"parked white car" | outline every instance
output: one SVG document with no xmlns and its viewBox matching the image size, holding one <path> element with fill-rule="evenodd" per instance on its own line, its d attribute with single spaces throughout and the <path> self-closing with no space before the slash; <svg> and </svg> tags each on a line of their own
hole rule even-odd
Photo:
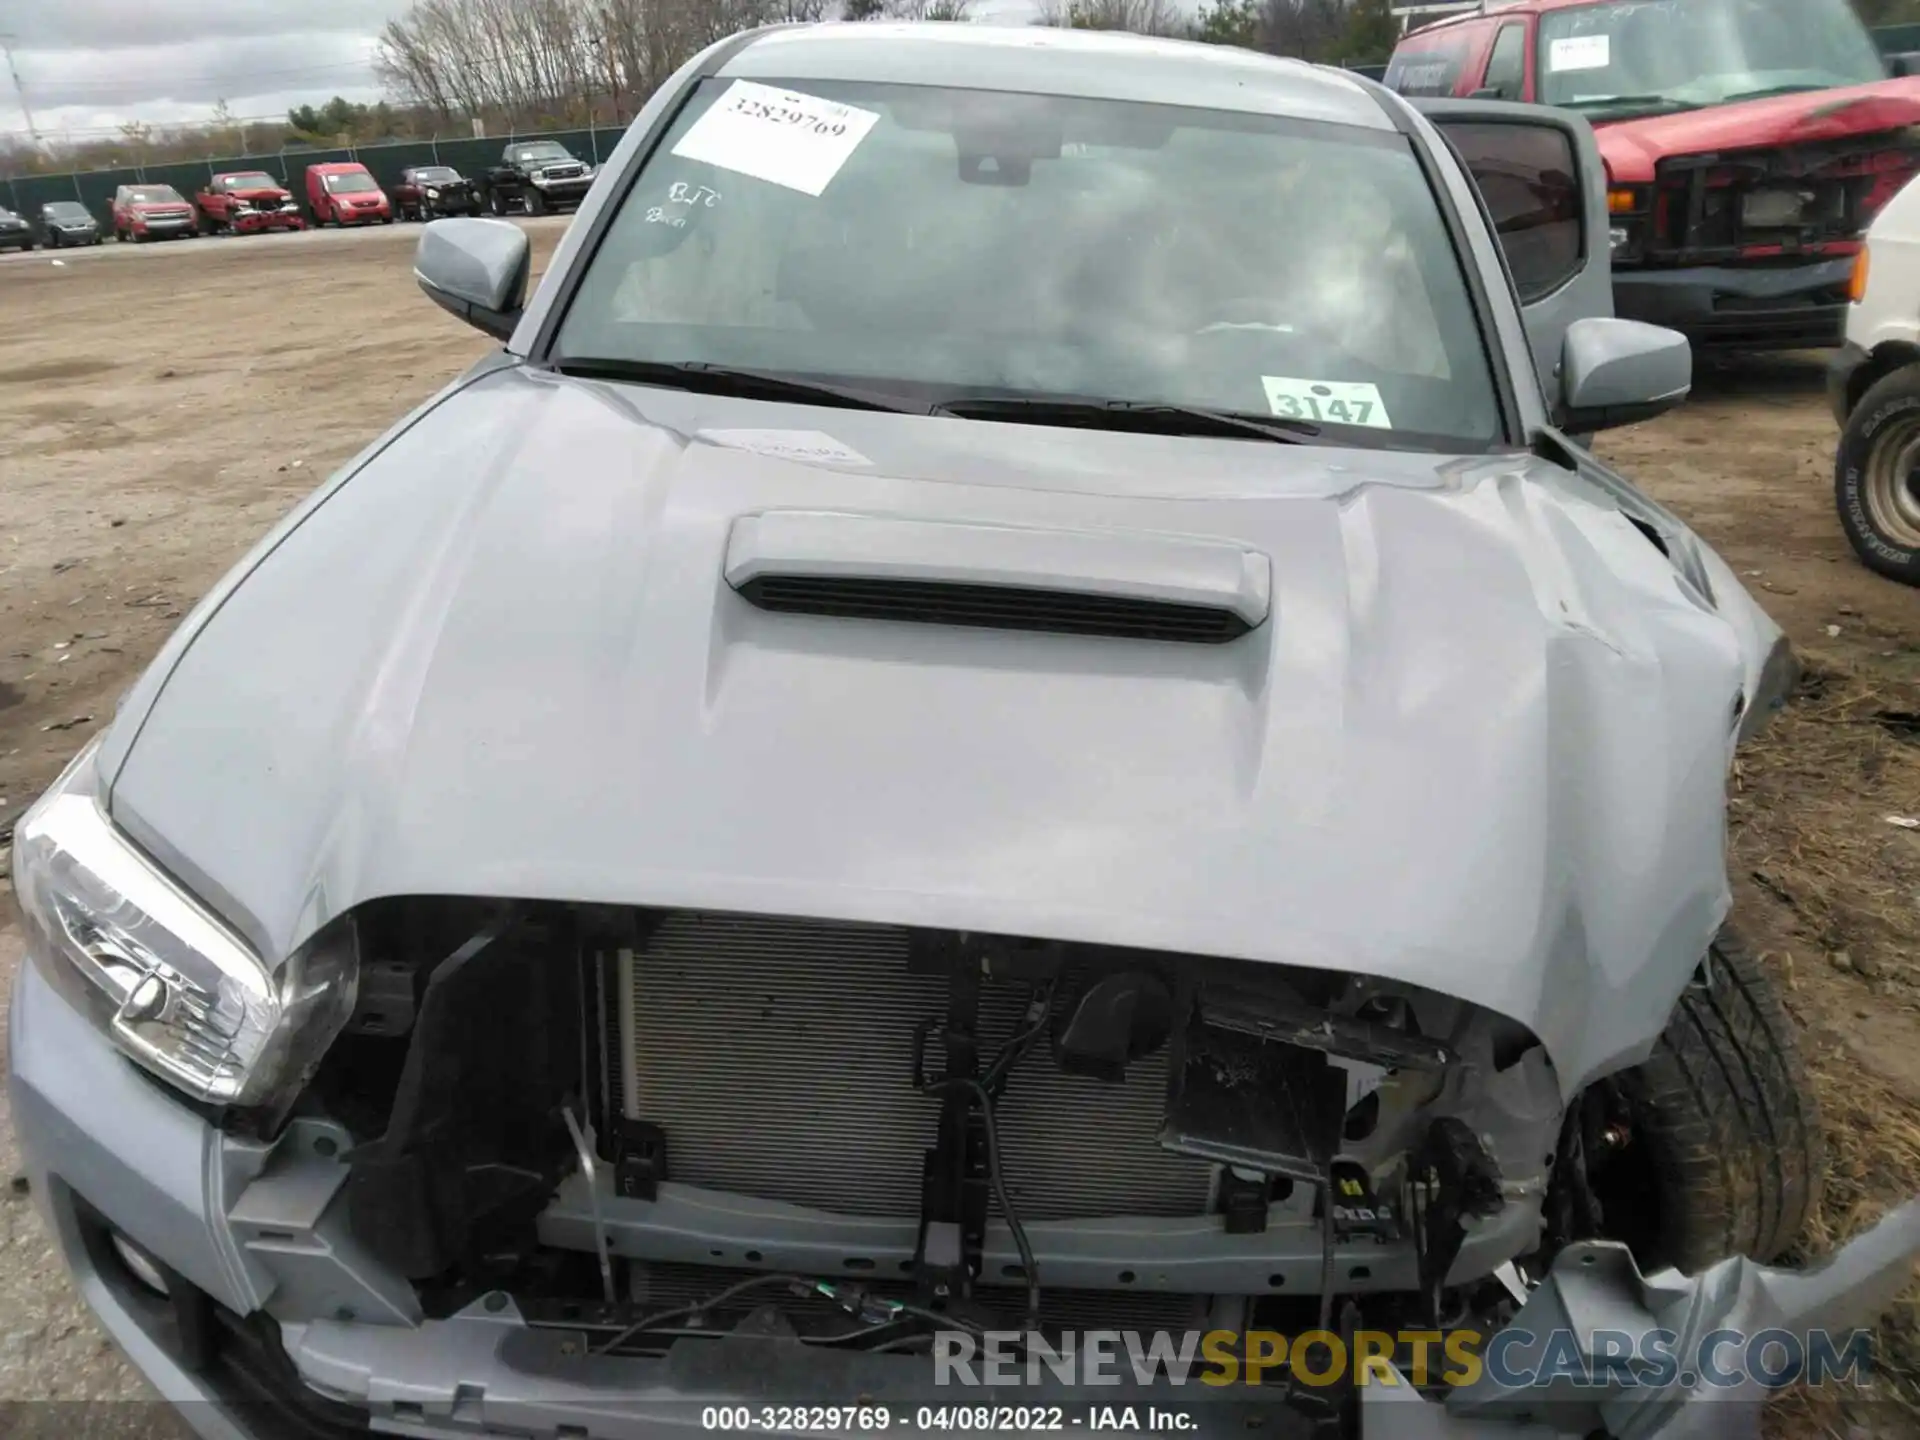
<svg viewBox="0 0 1920 1440">
<path fill-rule="evenodd" d="M 1911 585 L 1920 585 L 1920 184 L 1909 183 L 1872 223 L 1854 269 L 1845 343 L 1829 369 L 1829 392 L 1842 432 L 1835 465 L 1836 501 L 1843 529 L 1862 561 L 1877 572 Z"/>
</svg>

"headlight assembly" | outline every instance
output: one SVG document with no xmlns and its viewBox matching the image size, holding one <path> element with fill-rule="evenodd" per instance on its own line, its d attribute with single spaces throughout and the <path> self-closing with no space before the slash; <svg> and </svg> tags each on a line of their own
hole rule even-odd
<svg viewBox="0 0 1920 1440">
<path fill-rule="evenodd" d="M 27 929 L 28 949 L 47 979 L 137 1063 L 192 1097 L 212 1104 L 278 1112 L 295 1097 L 351 1013 L 357 989 L 357 951 L 350 922 L 331 926 L 285 961 L 272 966 L 115 830 L 95 798 L 94 742 L 18 824 L 14 838 L 13 877 Z"/>
</svg>

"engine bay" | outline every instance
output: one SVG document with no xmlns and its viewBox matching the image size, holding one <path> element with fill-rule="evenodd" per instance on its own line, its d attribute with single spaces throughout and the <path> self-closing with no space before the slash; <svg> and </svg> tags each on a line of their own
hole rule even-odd
<svg viewBox="0 0 1920 1440">
<path fill-rule="evenodd" d="M 403 898 L 360 910 L 361 979 L 354 1015 L 303 1098 L 294 1121 L 342 1131 L 348 1219 L 355 1242 L 414 1289 L 426 1316 L 450 1316 L 483 1296 L 508 1295 L 530 1322 L 583 1329 L 599 1352 L 654 1353 L 684 1337 L 721 1335 L 755 1317 L 822 1344 L 923 1349 L 938 1330 L 1236 1327 L 1278 1315 L 1324 1327 L 1366 1314 L 1428 1324 L 1517 1293 L 1513 1271 L 1578 1223 L 1580 1186 L 1554 1185 L 1555 1171 L 1577 1176 L 1584 1122 L 1567 1123 L 1546 1053 L 1520 1025 L 1444 996 L 1317 970 L 1010 937 L 757 915 Z"/>
</svg>

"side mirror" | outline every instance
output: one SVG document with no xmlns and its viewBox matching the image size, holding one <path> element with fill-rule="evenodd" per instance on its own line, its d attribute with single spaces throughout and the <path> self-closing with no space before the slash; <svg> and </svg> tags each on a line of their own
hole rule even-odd
<svg viewBox="0 0 1920 1440">
<path fill-rule="evenodd" d="M 501 220 L 462 217 L 433 221 L 422 232 L 413 269 L 417 280 L 430 299 L 474 327 L 502 341 L 510 337 L 524 309 L 530 274 L 531 250 L 527 235 L 512 223 Z"/>
<path fill-rule="evenodd" d="M 1563 428 L 1578 435 L 1648 420 L 1682 403 L 1690 392 L 1692 373 L 1691 347 L 1685 336 L 1670 329 L 1618 318 L 1583 318 L 1572 323 L 1566 331 L 1561 360 L 1561 392 L 1564 398 Z"/>
<path fill-rule="evenodd" d="M 1904 78 L 1920 74 L 1920 52 L 1900 52 L 1884 56 L 1890 78 Z"/>
</svg>

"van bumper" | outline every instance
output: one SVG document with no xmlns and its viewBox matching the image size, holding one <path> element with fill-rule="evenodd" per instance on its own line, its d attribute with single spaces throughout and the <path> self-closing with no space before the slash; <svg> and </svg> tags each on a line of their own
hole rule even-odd
<svg viewBox="0 0 1920 1440">
<path fill-rule="evenodd" d="M 1829 347 L 1842 343 L 1847 305 L 1847 288 L 1855 261 L 1845 256 L 1785 267 L 1712 266 L 1665 269 L 1616 269 L 1613 278 L 1616 313 L 1622 317 L 1668 327 L 1686 334 L 1697 350 L 1769 350 Z"/>
</svg>

